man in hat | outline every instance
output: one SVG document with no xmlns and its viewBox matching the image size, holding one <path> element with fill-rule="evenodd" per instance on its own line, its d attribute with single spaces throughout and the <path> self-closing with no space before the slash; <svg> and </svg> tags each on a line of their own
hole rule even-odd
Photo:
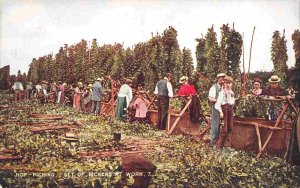
<svg viewBox="0 0 300 188">
<path fill-rule="evenodd" d="M 278 97 L 287 95 L 287 93 L 285 90 L 281 88 L 279 84 L 281 80 L 277 75 L 272 75 L 268 80 L 270 85 L 264 90 L 263 90 L 262 94 L 271 97 Z M 283 107 L 282 104 L 278 104 L 272 103 L 271 104 L 267 112 L 268 119 L 274 121 L 276 120 L 279 115 L 280 112 L 279 112 L 278 108 L 282 108 Z"/>
<path fill-rule="evenodd" d="M 31 82 L 27 82 L 25 92 L 25 98 L 26 100 L 30 100 L 30 94 L 33 88 L 32 83 Z"/>
<path fill-rule="evenodd" d="M 172 74 L 171 73 L 167 73 L 165 77 L 157 82 L 154 94 L 157 95 L 158 109 L 158 116 L 157 127 L 162 130 L 165 130 L 166 126 L 167 118 L 167 114 L 169 107 L 169 98 L 173 97 L 173 90 L 172 86 L 170 82 L 172 78 Z"/>
<path fill-rule="evenodd" d="M 125 82 L 120 88 L 118 95 L 115 111 L 115 118 L 120 120 L 124 120 L 126 117 L 126 111 L 133 97 L 133 92 L 131 87 L 132 85 L 132 80 L 128 79 L 126 79 Z"/>
<path fill-rule="evenodd" d="M 100 102 L 102 98 L 104 91 L 104 90 L 101 84 L 102 79 L 98 77 L 92 87 L 92 102 L 93 100 L 92 109 L 92 113 L 95 113 L 93 114 L 98 115 L 100 111 Z"/>
<path fill-rule="evenodd" d="M 209 93 L 208 99 L 211 104 L 211 110 L 212 108 L 211 117 L 211 122 L 210 141 L 210 146 L 213 146 L 216 142 L 218 138 L 219 134 L 220 115 L 219 111 L 216 109 L 215 108 L 215 104 L 217 101 L 218 96 L 222 89 L 222 87 L 224 83 L 224 77 L 227 76 L 223 73 L 219 73 L 217 76 L 217 83 L 216 83 L 210 88 Z"/>
<path fill-rule="evenodd" d="M 277 96 L 283 96 L 287 94 L 285 90 L 281 88 L 279 84 L 281 80 L 277 75 L 272 75 L 268 80 L 270 85 L 264 90 L 263 90 L 262 94 L 265 95 L 276 97 Z"/>
</svg>

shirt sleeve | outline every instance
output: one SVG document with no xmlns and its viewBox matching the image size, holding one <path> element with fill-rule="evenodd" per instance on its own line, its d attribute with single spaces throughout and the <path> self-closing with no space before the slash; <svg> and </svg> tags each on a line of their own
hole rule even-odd
<svg viewBox="0 0 300 188">
<path fill-rule="evenodd" d="M 173 91 L 172 86 L 170 82 L 167 82 L 168 95 L 169 97 L 173 97 Z"/>
<path fill-rule="evenodd" d="M 221 91 L 218 96 L 217 101 L 215 104 L 215 108 L 216 110 L 221 111 L 222 110 L 221 107 L 223 100 L 223 91 Z"/>
<path fill-rule="evenodd" d="M 101 95 L 102 96 L 104 92 L 104 89 L 101 84 L 101 88 L 100 86 L 99 91 Z"/>
<path fill-rule="evenodd" d="M 154 94 L 157 95 L 158 93 L 158 88 L 157 83 L 155 89 Z"/>
<path fill-rule="evenodd" d="M 213 86 L 212 86 L 209 91 L 209 95 L 208 96 L 212 98 L 215 98 L 216 94 L 216 88 Z"/>
<path fill-rule="evenodd" d="M 129 98 L 129 103 L 131 101 L 133 97 L 132 90 L 129 86 L 128 96 Z"/>
</svg>

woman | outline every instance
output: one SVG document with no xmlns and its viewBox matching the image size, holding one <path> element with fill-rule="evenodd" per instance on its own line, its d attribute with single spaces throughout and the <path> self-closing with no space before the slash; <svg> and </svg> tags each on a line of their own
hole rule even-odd
<svg viewBox="0 0 300 188">
<path fill-rule="evenodd" d="M 186 76 L 182 76 L 180 79 L 179 83 L 182 84 L 178 92 L 178 96 L 184 96 L 197 95 L 196 91 L 193 85 L 190 85 L 188 81 L 188 77 Z"/>
<path fill-rule="evenodd" d="M 91 111 L 92 105 L 92 84 L 90 84 L 86 87 L 88 88 L 85 88 L 83 93 L 82 94 L 82 110 L 85 112 L 83 113 L 87 113 Z"/>
<path fill-rule="evenodd" d="M 125 84 L 122 85 L 119 91 L 115 112 L 115 118 L 117 119 L 124 120 L 126 117 L 126 111 L 129 104 L 132 99 L 133 95 L 132 94 L 132 90 L 131 86 L 132 84 L 132 80 L 128 79 L 126 79 Z"/>
<path fill-rule="evenodd" d="M 253 87 L 254 85 L 254 89 L 252 91 L 252 95 L 254 96 L 258 96 L 262 94 L 261 84 L 262 82 L 259 78 L 255 78 L 254 80 Z"/>
<path fill-rule="evenodd" d="M 83 93 L 82 90 L 83 84 L 80 82 L 78 82 L 78 84 L 76 88 L 75 89 L 74 95 L 73 100 L 74 98 L 73 103 L 73 108 L 79 111 L 80 109 L 80 104 L 81 94 Z"/>
</svg>

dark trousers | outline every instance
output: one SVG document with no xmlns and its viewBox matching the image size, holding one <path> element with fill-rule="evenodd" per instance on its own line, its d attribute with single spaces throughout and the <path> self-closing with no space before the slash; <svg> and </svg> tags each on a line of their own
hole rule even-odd
<svg viewBox="0 0 300 188">
<path fill-rule="evenodd" d="M 169 97 L 167 96 L 158 96 L 158 116 L 157 127 L 162 130 L 165 130 L 166 129 L 167 115 L 169 107 Z"/>
<path fill-rule="evenodd" d="M 221 131 L 219 137 L 217 144 L 219 147 L 223 147 L 223 145 L 228 134 L 232 132 L 233 128 L 233 122 L 234 118 L 233 113 L 234 113 L 233 109 L 233 105 L 226 104 L 221 106 L 222 107 L 222 111 L 224 115 L 224 126 Z"/>
<path fill-rule="evenodd" d="M 15 92 L 15 101 L 20 101 L 22 98 L 22 91 L 19 89 L 14 90 Z"/>
</svg>

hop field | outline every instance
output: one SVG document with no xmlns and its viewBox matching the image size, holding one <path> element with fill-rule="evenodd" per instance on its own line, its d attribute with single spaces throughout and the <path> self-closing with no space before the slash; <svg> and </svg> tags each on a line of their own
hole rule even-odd
<svg viewBox="0 0 300 188">
<path fill-rule="evenodd" d="M 5 187 L 129 187 L 135 182 L 133 176 L 129 175 L 122 179 L 121 155 L 126 153 L 141 154 L 151 161 L 156 167 L 156 172 L 149 174 L 151 178 L 149 187 L 300 187 L 300 167 L 291 166 L 282 159 L 274 156 L 265 156 L 257 161 L 254 154 L 248 153 L 227 148 L 221 150 L 208 147 L 206 143 L 197 140 L 192 137 L 183 135 L 168 135 L 164 132 L 156 129 L 150 125 L 146 124 L 118 122 L 112 119 L 79 113 L 68 107 L 51 104 L 40 105 L 30 102 L 10 103 L 2 93 L 0 117 L 0 186 Z M 116 142 L 113 135 L 117 132 L 121 134 L 121 140 Z M 45 114 L 40 117 L 32 114 Z"/>
</svg>

